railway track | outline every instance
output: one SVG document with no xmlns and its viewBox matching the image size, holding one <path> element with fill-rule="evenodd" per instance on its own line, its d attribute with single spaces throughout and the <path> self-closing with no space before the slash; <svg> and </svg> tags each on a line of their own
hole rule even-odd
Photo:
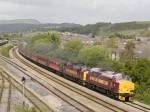
<svg viewBox="0 0 150 112">
<path fill-rule="evenodd" d="M 50 85 L 45 85 L 41 82 L 35 79 L 33 80 L 35 81 L 40 84 L 40 85 L 44 87 L 58 97 L 62 99 L 62 100 L 66 102 L 77 109 L 79 112 L 93 112 L 93 110 L 82 104 L 83 103 L 78 102 L 66 95 L 62 92 L 56 88 L 55 87 L 51 88 L 52 85 L 48 84 Z M 1 56 L 0 55 L 1 59 L 2 59 L 6 62 L 10 64 L 16 68 L 20 71 L 22 72 L 29 77 L 33 79 L 33 77 L 32 77 L 27 73 L 25 72 L 28 71 L 17 64 L 10 60 L 5 57 Z M 54 90 L 55 88 L 55 92 Z"/>
<path fill-rule="evenodd" d="M 11 94 L 12 86 L 10 80 L 8 80 L 9 82 L 8 92 L 7 103 L 7 111 L 5 112 L 12 112 L 10 111 L 11 99 Z"/>
<path fill-rule="evenodd" d="M 150 108 L 139 104 L 138 103 L 130 102 L 126 102 L 124 103 L 132 107 L 137 108 L 137 109 L 142 111 L 145 112 L 150 112 Z"/>
<path fill-rule="evenodd" d="M 25 61 L 19 57 L 15 50 L 12 50 L 16 52 L 13 52 L 13 54 L 17 59 L 27 66 L 31 68 L 37 72 L 42 75 L 46 78 L 55 82 L 60 85 L 64 85 L 62 86 L 76 93 L 77 94 L 78 94 L 83 97 L 93 102 L 98 105 L 100 105 L 111 110 L 111 111 L 118 112 L 127 112 L 127 110 L 123 109 L 122 108 L 107 102 L 99 98 L 95 97 L 95 96 L 88 93 L 84 91 L 80 90 L 80 89 L 70 85 L 64 81 L 60 80 L 54 76 L 50 75 L 46 72 L 45 72 L 30 64 Z"/>
<path fill-rule="evenodd" d="M 2 78 L 2 73 L 0 77 L 1 77 L 1 83 L 0 87 L 1 85 L 0 92 L 0 103 L 1 101 L 4 88 L 4 83 L 5 81 L 3 77 Z"/>
<path fill-rule="evenodd" d="M 25 87 L 25 97 L 27 97 L 31 103 L 35 106 L 37 111 L 40 112 L 52 112 L 54 111 L 50 109 L 47 105 L 48 104 L 44 104 L 46 103 L 44 102 L 40 99 L 33 93 L 29 89 Z M 4 78 L 8 81 L 10 81 L 13 86 L 19 91 L 22 92 L 22 83 L 16 79 L 14 79 L 16 78 L 12 76 L 14 75 L 10 75 L 12 74 L 8 72 L 5 68 L 1 67 L 0 70 L 0 72 Z M 11 95 L 10 96 L 11 92 L 9 89 L 8 94 L 9 92 L 8 97 L 8 101 L 9 103 L 7 104 L 10 104 L 10 101 L 11 97 L 10 99 Z M 8 105 L 7 108 L 8 112 L 9 112 L 10 108 L 10 105 Z M 11 86 L 8 87 L 11 88 Z"/>
<path fill-rule="evenodd" d="M 11 98 L 11 84 L 7 81 L 6 81 L 2 78 L 4 80 L 3 85 L 3 87 L 1 87 L 1 96 L 0 103 L 1 101 L 0 106 L 0 111 L 3 112 L 10 112 L 10 108 Z"/>
</svg>

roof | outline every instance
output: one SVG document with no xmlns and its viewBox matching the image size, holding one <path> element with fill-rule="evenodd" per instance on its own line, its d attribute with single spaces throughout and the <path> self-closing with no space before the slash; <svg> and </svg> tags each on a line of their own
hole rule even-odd
<svg viewBox="0 0 150 112">
<path fill-rule="evenodd" d="M 102 76 L 107 77 L 111 79 L 114 78 L 118 81 L 122 80 L 126 80 L 129 78 L 127 76 L 121 73 L 117 73 L 112 71 L 105 71 L 100 68 L 93 68 L 89 71 L 97 73 Z"/>
</svg>

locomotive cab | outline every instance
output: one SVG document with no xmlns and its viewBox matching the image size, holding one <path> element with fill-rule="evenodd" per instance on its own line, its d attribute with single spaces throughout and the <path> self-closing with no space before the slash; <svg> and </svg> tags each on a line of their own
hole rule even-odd
<svg viewBox="0 0 150 112">
<path fill-rule="evenodd" d="M 116 81 L 117 84 L 118 82 L 117 92 L 118 90 L 117 94 L 117 98 L 122 101 L 132 101 L 132 97 L 134 96 L 133 90 L 134 92 L 134 84 L 127 75 L 125 75 L 121 73 L 116 73 L 114 77 Z"/>
<path fill-rule="evenodd" d="M 120 81 L 119 84 L 119 92 L 118 90 L 119 96 L 119 100 L 124 101 L 132 101 L 132 98 L 134 94 L 133 95 L 134 87 L 134 83 L 130 81 L 126 80 L 122 80 L 124 81 Z"/>
</svg>

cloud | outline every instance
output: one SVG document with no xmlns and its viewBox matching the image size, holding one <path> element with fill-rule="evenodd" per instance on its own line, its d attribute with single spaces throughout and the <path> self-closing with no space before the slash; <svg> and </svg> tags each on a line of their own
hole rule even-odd
<svg viewBox="0 0 150 112">
<path fill-rule="evenodd" d="M 119 22 L 123 21 L 142 20 L 146 20 L 150 19 L 149 11 L 150 9 L 150 1 L 148 0 L 0 0 L 0 18 L 3 19 L 27 18 L 34 18 L 44 22 L 53 22 L 57 23 L 64 22 L 72 22 L 85 24 L 88 23 L 94 23 L 100 21 L 104 21 Z"/>
</svg>

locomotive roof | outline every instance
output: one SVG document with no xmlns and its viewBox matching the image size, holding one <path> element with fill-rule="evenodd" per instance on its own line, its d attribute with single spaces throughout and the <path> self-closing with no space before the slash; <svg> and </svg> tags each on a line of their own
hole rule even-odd
<svg viewBox="0 0 150 112">
<path fill-rule="evenodd" d="M 86 66 L 82 64 L 76 63 L 67 62 L 66 64 L 69 66 L 73 66 L 72 67 L 77 69 L 82 68 L 88 68 Z"/>
<path fill-rule="evenodd" d="M 114 78 L 118 81 L 122 80 L 127 79 L 127 75 L 126 77 L 125 75 L 121 73 L 117 73 L 112 71 L 106 71 L 100 68 L 93 68 L 89 71 L 97 73 L 101 75 L 112 79 L 113 78 Z"/>
</svg>

